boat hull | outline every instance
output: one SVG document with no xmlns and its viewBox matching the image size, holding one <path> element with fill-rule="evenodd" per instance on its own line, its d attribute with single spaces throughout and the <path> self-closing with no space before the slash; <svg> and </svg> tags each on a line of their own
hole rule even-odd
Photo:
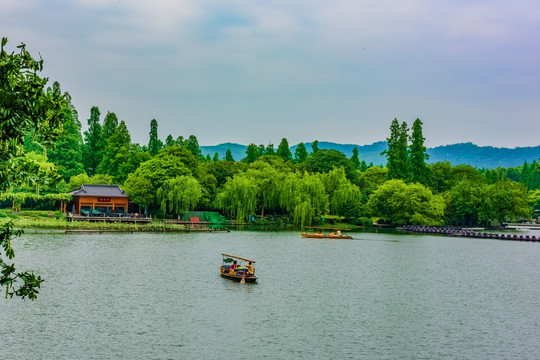
<svg viewBox="0 0 540 360">
<path fill-rule="evenodd" d="M 352 236 L 346 235 L 334 235 L 316 234 L 301 233 L 302 237 L 308 238 L 333 239 L 352 239 Z"/>
<path fill-rule="evenodd" d="M 222 266 L 220 269 L 220 275 L 224 278 L 225 278 L 236 281 L 240 281 L 243 279 L 247 282 L 256 282 L 257 278 L 256 276 L 246 276 L 242 274 L 232 273 L 234 274 L 229 273 L 229 272 L 224 270 Z"/>
</svg>

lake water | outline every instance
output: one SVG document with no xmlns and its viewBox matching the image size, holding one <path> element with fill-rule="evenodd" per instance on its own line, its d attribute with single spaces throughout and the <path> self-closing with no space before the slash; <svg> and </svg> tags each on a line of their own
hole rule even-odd
<svg viewBox="0 0 540 360">
<path fill-rule="evenodd" d="M 303 239 L 298 232 L 270 232 L 234 231 L 229 233 L 167 234 L 26 234 L 15 242 L 15 262 L 21 270 L 34 270 L 46 279 L 36 302 L 0 298 L 0 358 L 51 359 L 463 359 L 539 359 L 540 352 L 540 243 L 385 233 L 355 233 L 352 240 Z M 218 276 L 222 252 L 255 259 L 258 284 L 241 284 Z"/>
</svg>

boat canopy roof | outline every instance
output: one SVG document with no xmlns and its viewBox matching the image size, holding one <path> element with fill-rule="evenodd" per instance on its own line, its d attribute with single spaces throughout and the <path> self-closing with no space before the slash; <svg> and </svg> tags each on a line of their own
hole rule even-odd
<svg viewBox="0 0 540 360">
<path fill-rule="evenodd" d="M 220 255 L 225 256 L 237 259 L 244 261 L 246 261 L 254 263 L 256 262 L 253 260 L 251 260 L 235 256 L 227 254 L 222 253 L 222 254 Z"/>
</svg>

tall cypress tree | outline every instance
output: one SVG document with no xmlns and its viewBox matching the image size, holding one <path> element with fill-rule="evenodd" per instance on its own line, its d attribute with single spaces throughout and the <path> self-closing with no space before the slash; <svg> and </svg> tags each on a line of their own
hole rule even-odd
<svg viewBox="0 0 540 360">
<path fill-rule="evenodd" d="M 312 149 L 312 154 L 314 154 L 319 150 L 318 145 L 319 141 L 318 140 L 314 140 L 311 145 Z"/>
<path fill-rule="evenodd" d="M 233 162 L 235 161 L 232 155 L 232 153 L 230 149 L 227 149 L 225 157 L 226 162 L 227 161 L 233 161 Z"/>
<path fill-rule="evenodd" d="M 69 94 L 65 92 L 64 97 L 66 101 L 62 108 L 63 133 L 58 138 L 55 148 L 48 151 L 48 157 L 50 161 L 59 165 L 58 173 L 68 182 L 70 177 L 75 175 L 82 174 L 84 171 L 82 160 L 83 140 L 81 133 L 81 124 L 78 118 L 78 114 L 71 102 L 71 98 Z M 53 86 L 60 86 L 55 82 Z"/>
<path fill-rule="evenodd" d="M 422 127 L 423 123 L 417 118 L 413 123 L 411 139 L 411 144 L 409 149 L 410 169 L 411 180 L 414 182 L 419 182 L 425 184 L 428 182 L 428 169 L 425 161 L 430 157 L 426 152 L 427 149 L 424 145 L 425 138 L 423 136 Z"/>
<path fill-rule="evenodd" d="M 285 161 L 292 161 L 292 154 L 289 148 L 289 146 L 288 142 L 286 138 L 283 138 L 280 143 L 277 149 L 276 154 L 280 157 Z"/>
<path fill-rule="evenodd" d="M 301 163 L 305 161 L 307 159 L 308 155 L 307 150 L 303 142 L 300 142 L 295 150 L 294 159 L 294 161 L 297 163 Z"/>
<path fill-rule="evenodd" d="M 84 132 L 83 161 L 84 168 L 89 176 L 95 175 L 97 171 L 97 168 L 101 162 L 104 146 L 102 131 L 102 127 L 100 123 L 100 112 L 98 107 L 93 106 L 90 111 L 90 117 L 88 120 L 88 130 Z"/>
<path fill-rule="evenodd" d="M 151 155 L 154 156 L 163 148 L 163 144 L 160 139 L 159 141 L 158 134 L 158 124 L 156 118 L 151 120 L 149 137 L 148 150 Z"/>
<path fill-rule="evenodd" d="M 194 155 L 198 158 L 198 159 L 203 160 L 204 158 L 200 149 L 197 137 L 194 135 L 190 135 L 188 139 L 184 142 L 184 146 Z"/>
<path fill-rule="evenodd" d="M 165 144 L 166 147 L 174 146 L 176 145 L 176 141 L 174 139 L 171 134 L 169 134 L 166 139 Z"/>
<path fill-rule="evenodd" d="M 392 122 L 390 128 L 390 137 L 386 139 L 389 148 L 380 154 L 386 156 L 387 160 L 388 176 L 391 179 L 408 179 L 408 162 L 407 145 L 408 139 L 407 130 L 408 132 L 407 124 L 404 122 L 400 125 L 396 117 Z"/>
<path fill-rule="evenodd" d="M 256 161 L 259 156 L 258 146 L 253 143 L 250 144 L 249 144 L 246 150 L 246 158 L 243 159 L 244 162 L 249 163 Z"/>
<path fill-rule="evenodd" d="M 360 169 L 359 151 L 358 151 L 357 147 L 354 147 L 353 150 L 353 154 L 350 159 L 353 165 L 356 170 Z"/>
<path fill-rule="evenodd" d="M 110 137 L 105 148 L 102 161 L 98 168 L 98 172 L 101 174 L 107 174 L 113 176 L 114 181 L 121 184 L 127 177 L 129 173 L 135 171 L 135 168 L 126 168 L 130 156 L 131 142 L 131 138 L 125 122 L 121 121 L 115 131 Z"/>
<path fill-rule="evenodd" d="M 269 143 L 266 147 L 264 154 L 265 155 L 275 155 L 275 151 L 274 146 L 272 143 Z"/>
<path fill-rule="evenodd" d="M 118 119 L 115 113 L 111 112 L 108 112 L 104 119 L 103 124 L 103 137 L 105 145 L 105 147 L 108 140 L 115 132 L 118 126 Z"/>
</svg>

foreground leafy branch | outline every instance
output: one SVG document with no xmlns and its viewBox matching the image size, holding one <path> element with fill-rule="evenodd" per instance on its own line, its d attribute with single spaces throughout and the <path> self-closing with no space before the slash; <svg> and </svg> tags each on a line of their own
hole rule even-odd
<svg viewBox="0 0 540 360">
<path fill-rule="evenodd" d="M 43 281 L 40 276 L 36 276 L 33 272 L 21 272 L 17 273 L 14 264 L 8 264 L 0 258 L 1 275 L 0 278 L 0 285 L 6 287 L 5 298 L 12 297 L 15 295 L 24 299 L 27 297 L 32 301 L 36 299 L 39 292 L 38 290 Z M 6 256 L 10 259 L 13 259 L 15 255 L 11 242 L 12 236 L 19 236 L 23 234 L 23 230 L 19 229 L 13 229 L 13 223 L 8 221 L 0 230 L 0 243 Z M 22 284 L 18 284 L 18 280 L 22 281 Z"/>
</svg>

